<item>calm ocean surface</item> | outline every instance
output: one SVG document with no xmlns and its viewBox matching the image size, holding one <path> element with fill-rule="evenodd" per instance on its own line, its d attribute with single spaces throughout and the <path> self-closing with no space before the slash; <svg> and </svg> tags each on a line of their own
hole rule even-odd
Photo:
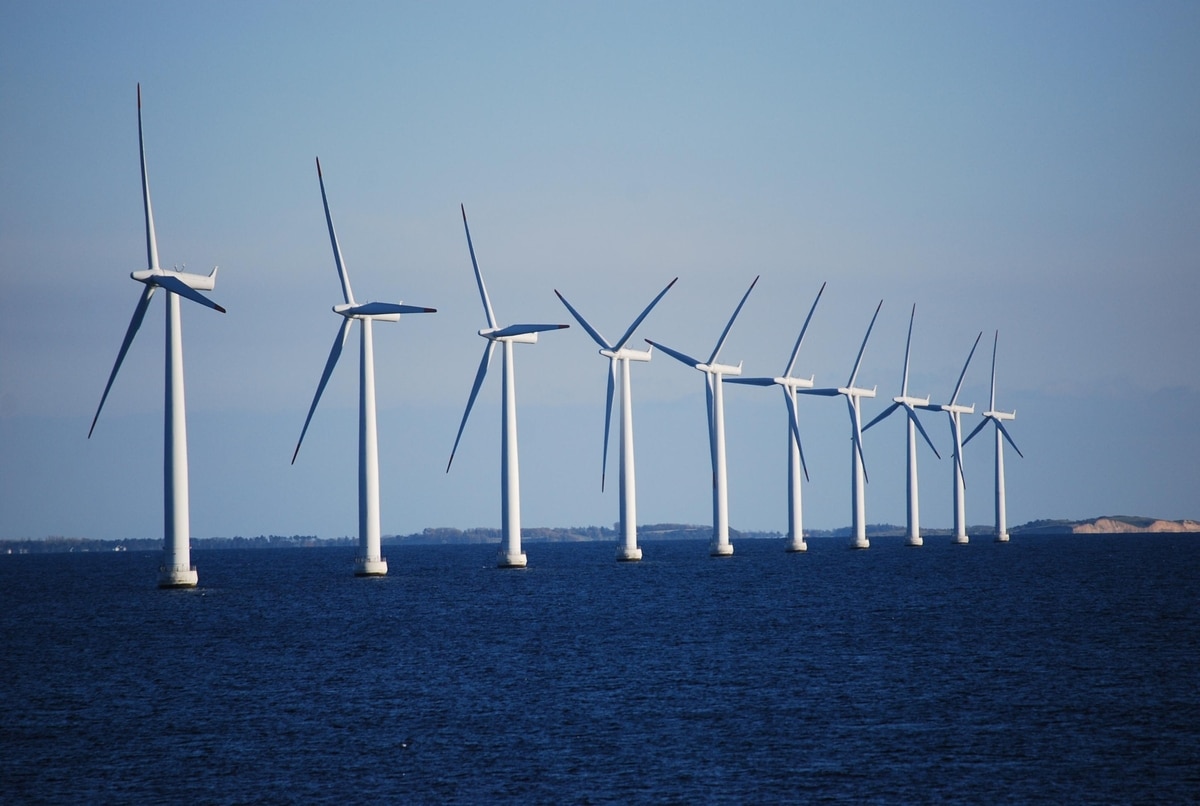
<svg viewBox="0 0 1200 806">
<path fill-rule="evenodd" d="M 980 539 L 963 548 L 933 537 L 919 550 L 878 538 L 869 551 L 851 552 L 841 540 L 811 540 L 807 555 L 786 555 L 782 541 L 741 540 L 732 559 L 711 559 L 703 542 L 647 542 L 641 564 L 617 564 L 613 544 L 527 544 L 528 570 L 494 569 L 494 546 L 385 547 L 391 574 L 379 580 L 352 577 L 353 548 L 193 552 L 202 587 L 182 592 L 155 589 L 158 552 L 0 556 L 0 801 L 8 803 L 494 802 L 853 803 L 1179 803 L 1200 801 L 1200 539 L 1193 535 L 1019 537 L 1007 546 Z"/>
</svg>

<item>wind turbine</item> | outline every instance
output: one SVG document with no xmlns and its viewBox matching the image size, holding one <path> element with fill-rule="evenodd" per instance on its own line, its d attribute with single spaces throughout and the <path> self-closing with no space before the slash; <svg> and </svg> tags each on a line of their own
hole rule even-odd
<svg viewBox="0 0 1200 806">
<path fill-rule="evenodd" d="M 864 432 L 902 408 L 907 418 L 907 523 L 906 546 L 920 546 L 924 543 L 920 534 L 919 517 L 916 432 L 918 431 L 935 454 L 940 460 L 940 455 L 917 417 L 914 406 L 928 406 L 929 396 L 922 399 L 909 396 L 908 389 L 909 361 L 913 323 L 915 316 L 915 303 L 911 314 L 905 353 L 901 395 L 893 398 L 893 404 L 886 409 L 863 428 Z"/>
<path fill-rule="evenodd" d="M 866 535 L 865 510 L 865 486 L 867 479 L 862 447 L 861 398 L 875 398 L 876 388 L 866 389 L 855 386 L 866 345 L 882 304 L 881 300 L 867 329 L 847 385 L 843 387 L 815 389 L 800 389 L 799 393 L 826 396 L 845 396 L 850 419 L 852 455 L 851 467 L 852 523 L 851 548 L 866 549 L 870 545 Z"/>
<path fill-rule="evenodd" d="M 190 530 L 186 422 L 180 306 L 180 296 L 224 313 L 225 309 L 200 293 L 215 288 L 217 269 L 207 276 L 179 271 L 164 271 L 160 266 L 150 196 L 142 126 L 140 83 L 138 86 L 138 125 L 146 235 L 148 269 L 131 272 L 130 276 L 144 286 L 88 433 L 90 438 L 118 371 L 139 328 L 157 288 L 163 288 L 166 295 L 164 474 L 164 557 L 159 569 L 158 584 L 160 588 L 194 587 L 198 582 L 197 571 L 190 561 Z"/>
<path fill-rule="evenodd" d="M 718 364 L 717 360 L 731 327 L 759 278 L 756 276 L 733 313 L 708 360 L 703 362 L 648 339 L 646 341 L 677 360 L 704 373 L 706 382 L 707 410 L 713 480 L 713 539 L 710 545 L 710 555 L 715 557 L 733 555 L 733 548 L 729 540 L 728 523 L 727 486 L 723 398 L 723 378 L 727 375 L 737 376 L 741 374 L 741 363 L 735 366 Z"/>
<path fill-rule="evenodd" d="M 614 393 L 619 369 L 621 390 L 620 407 L 621 442 L 620 447 L 620 542 L 617 557 L 618 561 L 639 561 L 643 553 L 637 543 L 635 474 L 631 390 L 630 361 L 649 362 L 652 350 L 640 351 L 625 348 L 626 344 L 640 324 L 676 281 L 677 276 L 659 293 L 633 322 L 617 342 L 610 343 L 555 289 L 555 293 L 575 319 L 601 348 L 600 354 L 609 360 L 602 466 L 602 492 L 605 484 L 608 442 Z"/>
<path fill-rule="evenodd" d="M 797 402 L 797 389 L 813 387 L 814 379 L 793 378 L 792 373 L 809 323 L 825 287 L 823 282 L 804 322 L 784 372 L 781 377 L 731 377 L 729 382 L 759 386 L 779 386 L 783 392 L 789 419 L 788 431 L 789 453 L 788 475 L 789 487 L 788 509 L 789 517 L 789 540 L 787 550 L 791 552 L 803 552 L 808 549 L 803 536 L 801 474 L 808 479 L 799 433 Z"/>
<path fill-rule="evenodd" d="M 359 472 L 359 553 L 355 560 L 355 576 L 382 576 L 387 574 L 387 561 L 381 555 L 378 461 L 373 342 L 373 321 L 398 322 L 402 314 L 433 313 L 435 309 L 397 303 L 379 302 L 357 303 L 353 294 L 329 209 L 319 158 L 316 162 L 326 220 L 338 275 L 342 288 L 344 304 L 335 305 L 332 310 L 343 318 L 320 380 L 292 458 L 294 464 L 317 405 L 340 356 L 354 320 L 360 321 Z"/>
<path fill-rule="evenodd" d="M 962 461 L 962 447 L 961 414 L 974 414 L 974 406 L 961 406 L 956 403 L 968 367 L 982 335 L 982 330 L 974 342 L 954 390 L 949 404 L 923 404 L 916 407 L 933 411 L 943 411 L 948 414 L 954 447 L 953 483 L 954 507 L 954 543 L 965 545 L 970 541 L 966 531 L 965 510 L 965 482 Z"/>
<path fill-rule="evenodd" d="M 963 441 L 964 446 L 990 422 L 996 426 L 995 443 L 995 484 L 996 542 L 1008 542 L 1010 538 L 1006 526 L 1005 487 L 1004 474 L 1003 440 L 1007 440 L 1019 456 L 1023 455 L 1003 425 L 1003 421 L 1015 420 L 1016 412 L 1004 412 L 996 410 L 995 398 L 996 372 L 996 348 L 998 344 L 998 331 L 996 331 L 993 352 L 990 402 L 988 411 L 983 412 L 983 420 Z"/>
<path fill-rule="evenodd" d="M 513 343 L 536 344 L 538 332 L 568 328 L 568 324 L 519 324 L 500 327 L 497 322 L 474 252 L 464 207 L 460 206 L 470 255 L 488 326 L 478 332 L 487 342 L 467 403 L 446 469 L 448 473 L 471 410 L 484 379 L 497 343 L 503 344 L 502 368 L 501 494 L 502 538 L 497 565 L 502 568 L 523 568 L 528 561 L 521 547 L 520 504 L 516 406 L 513 354 Z"/>
</svg>

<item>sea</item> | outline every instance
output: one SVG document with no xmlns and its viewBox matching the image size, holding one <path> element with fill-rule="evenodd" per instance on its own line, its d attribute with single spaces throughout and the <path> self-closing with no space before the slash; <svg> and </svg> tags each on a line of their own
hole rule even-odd
<svg viewBox="0 0 1200 806">
<path fill-rule="evenodd" d="M 610 543 L 526 543 L 528 568 L 496 569 L 495 546 L 385 546 L 391 572 L 384 578 L 354 578 L 352 548 L 193 551 L 201 585 L 191 590 L 157 590 L 157 552 L 0 555 L 0 801 L 7 803 L 414 803 L 676 804 L 867 803 L 1075 804 L 1200 802 L 1200 539 L 1193 535 L 1080 535 L 952 545 L 943 537 L 909 549 L 897 539 L 874 539 L 870 550 L 852 551 L 839 539 L 810 539 L 807 554 L 787 554 L 781 540 L 741 540 L 730 558 L 710 558 L 704 541 L 643 542 L 644 561 L 619 564 Z"/>
</svg>

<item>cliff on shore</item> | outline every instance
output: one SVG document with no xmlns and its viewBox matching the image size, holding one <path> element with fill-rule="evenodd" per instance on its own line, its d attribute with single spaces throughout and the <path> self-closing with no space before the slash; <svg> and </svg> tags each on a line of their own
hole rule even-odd
<svg viewBox="0 0 1200 806">
<path fill-rule="evenodd" d="M 1200 533 L 1200 522 L 1188 519 L 1175 521 L 1136 516 L 1103 516 L 1093 519 L 1073 521 L 1069 520 L 1050 520 L 1034 521 L 1011 530 L 1014 535 L 1047 534 L 1108 534 L 1131 533 Z"/>
</svg>

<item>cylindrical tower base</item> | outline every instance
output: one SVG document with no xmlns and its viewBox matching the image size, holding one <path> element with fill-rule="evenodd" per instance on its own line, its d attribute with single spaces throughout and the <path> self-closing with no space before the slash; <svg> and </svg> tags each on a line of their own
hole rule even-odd
<svg viewBox="0 0 1200 806">
<path fill-rule="evenodd" d="M 905 546 L 911 546 L 918 547 L 923 546 L 923 538 L 918 535 L 911 535 L 906 538 Z"/>
<path fill-rule="evenodd" d="M 1006 532 L 997 534 L 995 538 L 995 542 L 1006 543 L 1010 541 L 1010 535 Z"/>
<path fill-rule="evenodd" d="M 868 539 L 864 537 L 852 537 L 849 543 L 849 547 L 853 549 L 867 549 L 870 547 L 870 543 Z"/>
<path fill-rule="evenodd" d="M 623 545 L 618 547 L 616 559 L 621 562 L 633 562 L 640 561 L 643 555 L 640 547 L 629 548 Z"/>
<path fill-rule="evenodd" d="M 789 542 L 786 549 L 787 553 L 798 553 L 807 551 L 807 545 L 802 536 Z"/>
<path fill-rule="evenodd" d="M 954 544 L 959 545 L 967 545 L 969 542 L 969 536 L 965 535 L 961 535 L 955 536 L 954 540 Z"/>
<path fill-rule="evenodd" d="M 525 568 L 527 565 L 527 557 L 524 552 L 516 553 L 507 553 L 502 549 L 498 555 L 498 568 Z"/>
<path fill-rule="evenodd" d="M 384 576 L 388 573 L 388 568 L 386 558 L 381 558 L 357 557 L 355 560 L 354 575 L 360 577 Z"/>
<path fill-rule="evenodd" d="M 169 565 L 163 565 L 159 567 L 158 588 L 186 588 L 198 586 L 198 575 L 195 566 Z"/>
<path fill-rule="evenodd" d="M 725 543 L 714 542 L 710 544 L 710 556 L 715 557 L 725 557 L 732 556 L 734 552 L 732 544 Z"/>
</svg>

